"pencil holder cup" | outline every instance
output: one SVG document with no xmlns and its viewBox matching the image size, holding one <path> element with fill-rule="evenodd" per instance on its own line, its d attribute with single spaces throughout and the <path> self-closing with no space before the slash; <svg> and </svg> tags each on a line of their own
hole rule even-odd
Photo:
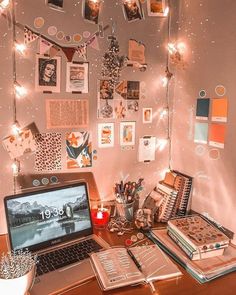
<svg viewBox="0 0 236 295">
<path fill-rule="evenodd" d="M 134 213 L 134 209 L 135 201 L 128 203 L 122 203 L 116 202 L 116 212 L 117 216 L 121 217 L 125 217 L 128 221 L 133 221 Z"/>
</svg>

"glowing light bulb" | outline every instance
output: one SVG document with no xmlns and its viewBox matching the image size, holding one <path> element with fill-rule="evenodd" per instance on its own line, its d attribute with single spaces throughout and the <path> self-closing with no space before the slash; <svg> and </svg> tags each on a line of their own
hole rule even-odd
<svg viewBox="0 0 236 295">
<path fill-rule="evenodd" d="M 167 6 L 164 11 L 164 16 L 167 16 L 169 13 L 169 7 Z"/>
<path fill-rule="evenodd" d="M 162 86 L 165 87 L 167 86 L 168 82 L 168 78 L 167 77 L 163 77 L 162 80 Z"/>
<path fill-rule="evenodd" d="M 26 48 L 25 44 L 23 44 L 15 43 L 15 47 L 16 51 L 17 51 L 22 55 L 26 54 L 25 53 Z"/>
<path fill-rule="evenodd" d="M 15 91 L 17 98 L 19 98 L 23 97 L 27 94 L 27 90 L 26 88 L 22 86 L 17 83 L 13 86 L 15 87 Z"/>
<path fill-rule="evenodd" d="M 1 0 L 0 6 L 4 9 L 5 9 L 9 6 L 10 2 L 10 0 L 3 0 L 2 2 Z"/>
<path fill-rule="evenodd" d="M 11 169 L 12 167 L 13 176 L 18 176 L 18 175 L 20 171 L 20 162 L 17 160 L 15 160 L 13 164 L 12 162 Z"/>
<path fill-rule="evenodd" d="M 167 48 L 169 53 L 171 54 L 175 54 L 177 51 L 176 46 L 175 48 L 175 44 L 171 43 L 168 43 Z"/>
<path fill-rule="evenodd" d="M 15 122 L 12 126 L 12 131 L 13 135 L 18 136 L 20 135 L 21 129 L 18 122 Z"/>
</svg>

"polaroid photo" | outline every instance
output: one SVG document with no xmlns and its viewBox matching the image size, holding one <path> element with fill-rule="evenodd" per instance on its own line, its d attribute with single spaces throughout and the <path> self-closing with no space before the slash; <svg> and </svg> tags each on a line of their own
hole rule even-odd
<svg viewBox="0 0 236 295">
<path fill-rule="evenodd" d="M 114 145 L 114 123 L 99 123 L 98 126 L 98 147 L 102 148 L 113 147 Z"/>
<path fill-rule="evenodd" d="M 147 0 L 147 6 L 148 16 L 165 16 L 166 2 L 165 0 Z"/>
<path fill-rule="evenodd" d="M 55 10 L 62 11 L 63 11 L 63 0 L 46 0 L 46 5 L 47 5 L 51 8 Z"/>
<path fill-rule="evenodd" d="M 66 92 L 83 93 L 88 93 L 88 64 L 87 62 L 81 63 L 71 62 L 67 62 L 66 82 Z"/>
<path fill-rule="evenodd" d="M 120 145 L 123 146 L 131 146 L 135 145 L 135 122 L 120 122 Z"/>
<path fill-rule="evenodd" d="M 152 108 L 143 108 L 142 116 L 143 120 L 144 125 L 145 124 L 148 123 L 152 123 Z"/>
<path fill-rule="evenodd" d="M 98 24 L 98 20 L 101 7 L 102 1 L 100 0 L 83 0 L 83 6 L 82 4 L 83 13 L 82 13 L 85 20 L 86 20 L 93 23 Z"/>
<path fill-rule="evenodd" d="M 60 92 L 60 84 L 61 64 L 61 57 L 55 57 L 51 58 L 43 55 L 38 55 L 37 53 L 36 57 L 35 78 L 35 90 L 37 91 L 50 92 Z"/>
<path fill-rule="evenodd" d="M 131 21 L 139 20 L 143 18 L 143 15 L 141 5 L 139 0 L 123 0 L 123 10 L 125 18 L 128 22 L 133 22 Z"/>
</svg>

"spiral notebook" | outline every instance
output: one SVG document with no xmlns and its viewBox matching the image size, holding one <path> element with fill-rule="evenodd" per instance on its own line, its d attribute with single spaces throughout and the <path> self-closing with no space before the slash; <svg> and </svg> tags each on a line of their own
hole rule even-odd
<svg viewBox="0 0 236 295">
<path fill-rule="evenodd" d="M 110 290 L 125 286 L 129 286 L 141 283 L 150 283 L 157 280 L 168 279 L 178 276 L 182 274 L 178 268 L 157 245 L 140 246 L 127 249 L 123 247 L 118 247 L 112 248 L 96 253 L 92 253 L 90 257 L 91 259 L 92 265 L 100 286 L 102 290 Z"/>
</svg>

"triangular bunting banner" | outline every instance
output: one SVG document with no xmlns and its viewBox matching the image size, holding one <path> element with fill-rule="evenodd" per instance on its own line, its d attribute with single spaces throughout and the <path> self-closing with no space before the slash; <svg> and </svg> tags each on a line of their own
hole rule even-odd
<svg viewBox="0 0 236 295">
<path fill-rule="evenodd" d="M 40 36 L 39 45 L 39 53 L 42 55 L 48 52 L 53 45 L 53 44 L 41 37 Z"/>
<path fill-rule="evenodd" d="M 24 30 L 24 44 L 28 44 L 36 40 L 39 36 L 33 32 L 28 28 L 25 25 Z"/>
<path fill-rule="evenodd" d="M 80 57 L 81 57 L 85 60 L 87 60 L 87 47 L 85 44 L 84 46 L 78 47 L 76 51 L 76 52 L 79 56 Z"/>
<path fill-rule="evenodd" d="M 76 53 L 76 48 L 66 47 L 61 47 L 61 49 L 64 53 L 67 58 L 68 62 L 71 62 L 73 58 L 75 51 Z"/>
<path fill-rule="evenodd" d="M 97 36 L 95 34 L 89 41 L 87 44 L 91 47 L 96 50 L 100 50 Z"/>
<path fill-rule="evenodd" d="M 60 48 L 54 45 L 51 47 L 50 46 L 49 53 L 49 57 L 52 58 L 57 55 L 57 54 L 60 50 Z"/>
</svg>

